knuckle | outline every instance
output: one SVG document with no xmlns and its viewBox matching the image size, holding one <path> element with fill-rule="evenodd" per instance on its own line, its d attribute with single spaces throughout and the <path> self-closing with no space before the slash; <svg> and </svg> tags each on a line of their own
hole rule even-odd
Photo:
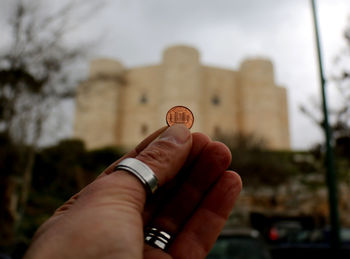
<svg viewBox="0 0 350 259">
<path fill-rule="evenodd" d="M 168 164 L 171 160 L 172 153 L 172 149 L 171 144 L 170 146 L 168 142 L 158 141 L 154 143 L 151 146 L 140 153 L 137 158 L 148 165 L 154 169 L 155 168 L 159 168 L 163 167 L 164 164 Z"/>
</svg>

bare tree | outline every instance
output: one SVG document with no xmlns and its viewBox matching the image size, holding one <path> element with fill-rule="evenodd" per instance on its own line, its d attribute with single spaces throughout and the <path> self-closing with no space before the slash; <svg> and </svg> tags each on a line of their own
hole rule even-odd
<svg viewBox="0 0 350 259">
<path fill-rule="evenodd" d="M 74 97 L 77 77 L 72 76 L 70 69 L 85 53 L 92 43 L 73 46 L 67 42 L 67 36 L 101 6 L 101 2 L 92 0 L 88 1 L 69 1 L 52 8 L 51 4 L 63 2 L 50 2 L 31 0 L 8 1 L 11 15 L 6 25 L 11 34 L 9 43 L 0 47 L 0 131 L 5 132 L 16 146 L 23 162 L 23 173 L 20 180 L 20 207 L 23 208 L 28 197 L 35 154 L 39 139 L 43 134 L 43 128 L 54 108 L 63 100 Z"/>
<path fill-rule="evenodd" d="M 333 68 L 331 74 L 327 80 L 328 87 L 334 87 L 338 90 L 339 98 L 337 107 L 332 107 L 329 109 L 330 119 L 330 124 L 335 141 L 336 140 L 344 138 L 350 138 L 350 16 L 347 25 L 344 31 L 344 36 L 346 47 L 340 51 L 340 53 L 336 56 Z M 300 110 L 317 125 L 322 128 L 323 126 L 322 110 L 321 105 L 314 101 L 311 105 L 311 107 L 304 104 L 300 106 Z"/>
<path fill-rule="evenodd" d="M 336 118 L 334 128 L 336 134 L 336 138 L 343 137 L 350 137 L 350 16 L 349 16 L 347 25 L 344 31 L 344 36 L 346 47 L 341 50 L 340 54 L 336 57 L 334 71 L 331 78 L 337 88 L 341 98 L 341 105 L 336 114 Z"/>
</svg>

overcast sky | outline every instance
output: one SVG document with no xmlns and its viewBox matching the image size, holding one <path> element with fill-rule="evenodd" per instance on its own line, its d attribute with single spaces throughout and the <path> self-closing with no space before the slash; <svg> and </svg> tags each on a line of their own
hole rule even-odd
<svg viewBox="0 0 350 259">
<path fill-rule="evenodd" d="M 305 149 L 323 138 L 322 132 L 315 126 L 298 109 L 299 105 L 307 103 L 313 98 L 317 99 L 320 95 L 310 1 L 306 0 L 145 0 L 107 0 L 106 5 L 71 38 L 72 41 L 88 41 L 99 36 L 98 45 L 91 54 L 91 58 L 106 57 L 117 59 L 127 67 L 141 66 L 159 63 L 164 49 L 170 45 L 185 44 L 195 47 L 200 51 L 202 64 L 216 66 L 237 70 L 241 62 L 246 58 L 265 57 L 273 62 L 275 70 L 275 81 L 288 89 L 291 142 L 294 149 Z M 323 51 L 327 74 L 331 71 L 333 59 L 345 45 L 342 35 L 350 13 L 350 0 L 317 0 L 320 27 L 321 31 Z M 330 91 L 330 104 L 336 102 L 336 95 L 334 91 Z"/>
</svg>

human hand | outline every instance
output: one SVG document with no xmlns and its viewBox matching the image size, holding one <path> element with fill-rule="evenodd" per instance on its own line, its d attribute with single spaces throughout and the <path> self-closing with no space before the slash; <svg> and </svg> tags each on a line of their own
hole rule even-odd
<svg viewBox="0 0 350 259">
<path fill-rule="evenodd" d="M 206 136 L 200 133 L 191 134 L 187 128 L 182 125 L 176 125 L 158 130 L 147 138 L 133 150 L 107 168 L 98 178 L 75 195 L 55 212 L 53 216 L 39 228 L 33 239 L 32 243 L 24 258 L 170 258 L 204 258 L 211 249 L 227 219 L 241 188 L 241 181 L 239 176 L 231 171 L 226 171 L 231 159 L 230 153 L 227 147 L 221 143 L 212 141 Z M 125 171 L 114 171 L 115 166 L 122 160 L 128 157 L 135 158 L 147 164 L 157 176 L 160 187 L 156 193 L 147 197 L 145 189 L 141 182 L 133 175 Z M 172 237 L 172 242 L 166 251 L 152 247 L 144 243 L 144 227 L 155 227 L 160 230 L 168 232 Z"/>
</svg>

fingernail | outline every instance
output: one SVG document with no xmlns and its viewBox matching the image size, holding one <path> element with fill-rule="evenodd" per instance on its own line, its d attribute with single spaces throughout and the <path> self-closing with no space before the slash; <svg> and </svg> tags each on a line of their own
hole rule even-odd
<svg viewBox="0 0 350 259">
<path fill-rule="evenodd" d="M 187 142 L 189 140 L 190 136 L 190 132 L 187 128 L 187 127 L 182 124 L 175 124 L 167 129 L 167 130 L 160 135 L 159 139 L 165 140 L 173 142 L 177 144 L 183 144 Z"/>
</svg>

